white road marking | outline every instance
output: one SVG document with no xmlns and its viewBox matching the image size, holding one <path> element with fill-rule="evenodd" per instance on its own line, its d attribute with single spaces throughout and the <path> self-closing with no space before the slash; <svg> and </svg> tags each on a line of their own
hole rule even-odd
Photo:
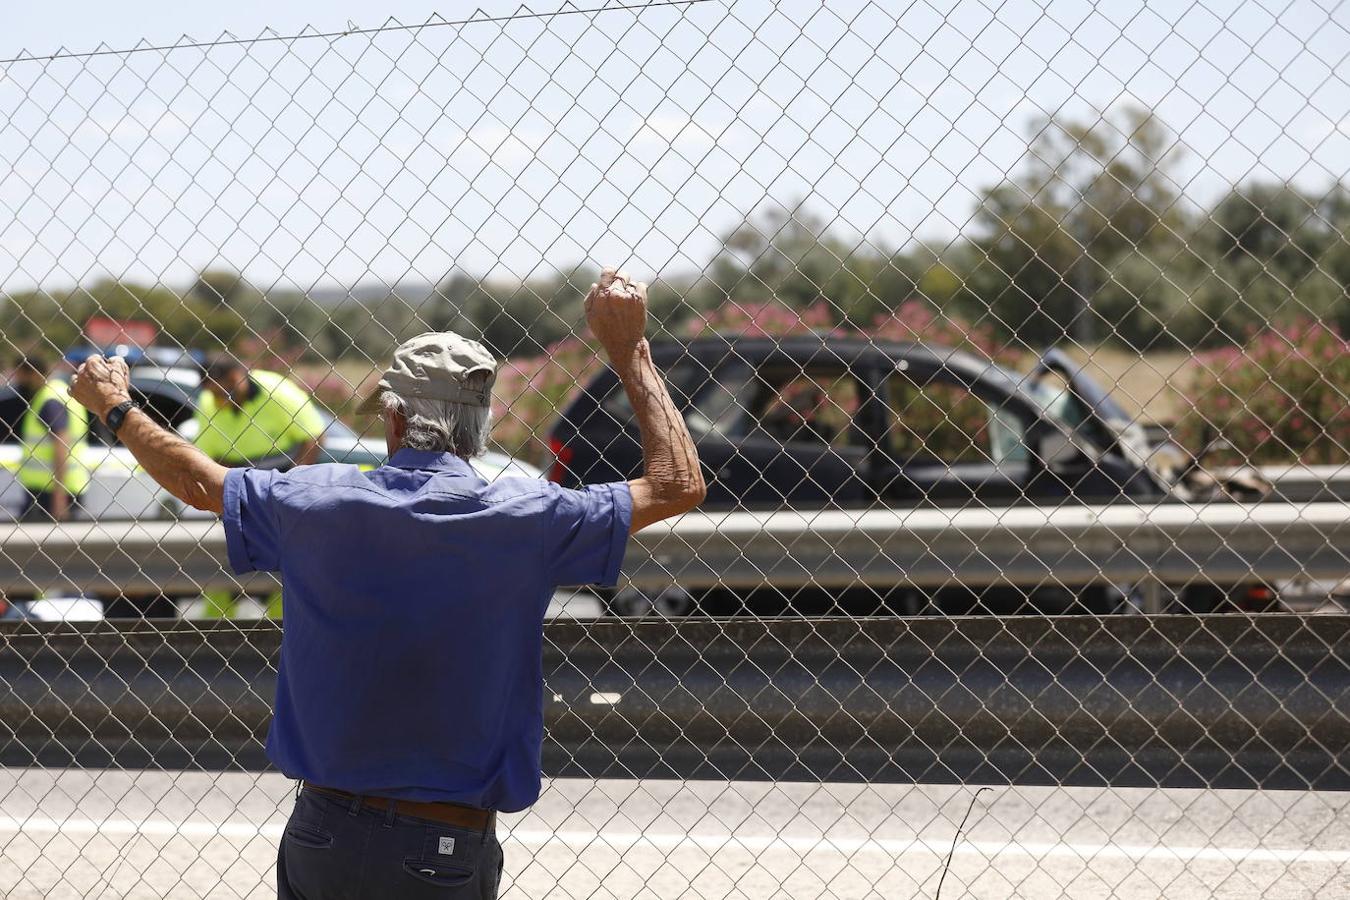
<svg viewBox="0 0 1350 900">
<path fill-rule="evenodd" d="M 57 819 L 41 817 L 22 817 L 0 816 L 0 832 L 41 833 L 58 833 L 66 835 L 128 835 L 161 836 L 250 838 L 260 836 L 279 841 L 284 828 L 282 824 L 257 825 L 233 821 L 219 823 L 201 820 L 178 822 L 165 819 L 151 819 L 137 820 L 112 818 L 99 820 L 80 818 Z"/>
<path fill-rule="evenodd" d="M 692 833 L 686 834 L 575 830 L 555 831 L 502 828 L 501 841 L 539 847 L 557 843 L 580 852 L 590 848 L 618 851 L 644 848 L 666 850 L 695 847 L 708 852 L 790 850 L 802 854 L 830 852 L 846 855 L 865 853 L 895 857 L 918 853 L 943 856 L 951 849 L 951 838 L 838 838 Z M 1029 856 L 1038 859 L 1068 857 L 1085 863 L 1105 859 L 1193 861 L 1218 861 L 1233 865 L 1264 863 L 1343 865 L 1350 862 L 1350 851 L 1260 847 L 1254 848 L 1081 843 L 1064 843 L 962 840 L 956 847 L 957 855 L 992 858 L 1008 855 Z M 235 821 L 217 822 L 194 820 L 177 822 L 165 819 L 103 819 L 0 816 L 0 832 L 55 833 L 66 835 L 139 835 L 156 837 L 223 838 L 280 840 L 284 826 L 279 823 L 257 824 Z"/>
</svg>

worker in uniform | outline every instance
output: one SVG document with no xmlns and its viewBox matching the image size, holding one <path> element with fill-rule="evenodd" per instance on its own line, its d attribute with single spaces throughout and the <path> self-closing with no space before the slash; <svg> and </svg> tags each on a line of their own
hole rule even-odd
<svg viewBox="0 0 1350 900">
<path fill-rule="evenodd" d="M 227 467 L 249 467 L 282 470 L 316 462 L 323 423 L 314 401 L 305 390 L 281 374 L 251 369 L 232 356 L 221 355 L 208 362 L 196 415 L 198 429 L 195 445 L 213 460 Z M 238 611 L 236 594 L 228 590 L 209 590 L 204 593 L 207 619 L 233 618 Z M 281 617 L 281 594 L 278 590 L 266 599 L 267 617 Z"/>
<path fill-rule="evenodd" d="M 317 460 L 322 422 L 319 412 L 312 399 L 304 389 L 280 374 L 249 368 L 233 357 L 222 356 L 210 361 L 206 370 L 196 416 L 198 427 L 196 446 L 214 460 L 228 467 L 246 466 L 284 470 L 295 466 L 312 464 Z"/>
<path fill-rule="evenodd" d="M 86 464 L 88 423 L 86 411 L 71 398 L 65 384 L 49 377 L 50 367 L 46 360 L 35 356 L 28 356 L 19 361 L 14 374 L 14 386 L 27 405 L 27 410 L 20 421 L 17 435 L 25 450 L 15 475 L 28 494 L 23 515 L 24 519 L 64 521 L 70 518 L 90 480 L 90 473 Z"/>
</svg>

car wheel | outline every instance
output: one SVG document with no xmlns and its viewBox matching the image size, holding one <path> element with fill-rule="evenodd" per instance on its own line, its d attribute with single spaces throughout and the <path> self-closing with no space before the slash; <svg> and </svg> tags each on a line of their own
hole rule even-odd
<svg viewBox="0 0 1350 900">
<path fill-rule="evenodd" d="M 650 598 L 642 591 L 632 588 L 627 588 L 610 597 L 608 603 L 609 612 L 613 615 L 621 617 L 642 617 L 650 614 L 652 609 Z"/>
</svg>

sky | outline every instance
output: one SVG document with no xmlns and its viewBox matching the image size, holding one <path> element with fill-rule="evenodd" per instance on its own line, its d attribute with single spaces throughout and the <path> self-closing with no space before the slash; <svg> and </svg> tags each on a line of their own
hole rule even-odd
<svg viewBox="0 0 1350 900">
<path fill-rule="evenodd" d="M 765 204 L 802 205 L 851 240 L 889 249 L 919 238 L 941 244 L 967 228 L 979 193 L 1019 168 L 1034 119 L 1051 113 L 1080 119 L 1131 103 L 1154 111 L 1174 135 L 1176 187 L 1198 205 L 1247 180 L 1279 178 L 1316 191 L 1350 177 L 1350 7 L 1313 0 L 1190 3 L 868 0 L 712 0 L 630 9 L 635 0 L 576 0 L 568 14 L 308 38 L 113 52 L 194 40 L 341 31 L 380 25 L 365 5 L 346 1 L 208 4 L 127 2 L 28 4 L 7 10 L 0 46 L 0 290 L 59 289 L 109 276 L 182 287 L 204 266 L 235 269 L 263 288 L 436 282 L 455 269 L 485 277 L 513 277 L 614 261 L 645 275 L 687 273 L 705 265 L 727 231 Z M 404 24 L 471 18 L 474 6 L 392 0 L 380 9 Z M 518 3 L 482 2 L 482 16 L 516 15 Z"/>
</svg>

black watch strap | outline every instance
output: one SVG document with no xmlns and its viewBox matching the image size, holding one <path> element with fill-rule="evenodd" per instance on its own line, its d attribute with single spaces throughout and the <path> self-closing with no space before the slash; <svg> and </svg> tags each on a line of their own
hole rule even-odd
<svg viewBox="0 0 1350 900">
<path fill-rule="evenodd" d="M 105 419 L 105 423 L 108 428 L 113 434 L 117 433 L 124 422 L 126 415 L 133 409 L 139 408 L 139 404 L 132 400 L 128 400 L 121 403 L 111 409 L 107 414 Z"/>
</svg>

